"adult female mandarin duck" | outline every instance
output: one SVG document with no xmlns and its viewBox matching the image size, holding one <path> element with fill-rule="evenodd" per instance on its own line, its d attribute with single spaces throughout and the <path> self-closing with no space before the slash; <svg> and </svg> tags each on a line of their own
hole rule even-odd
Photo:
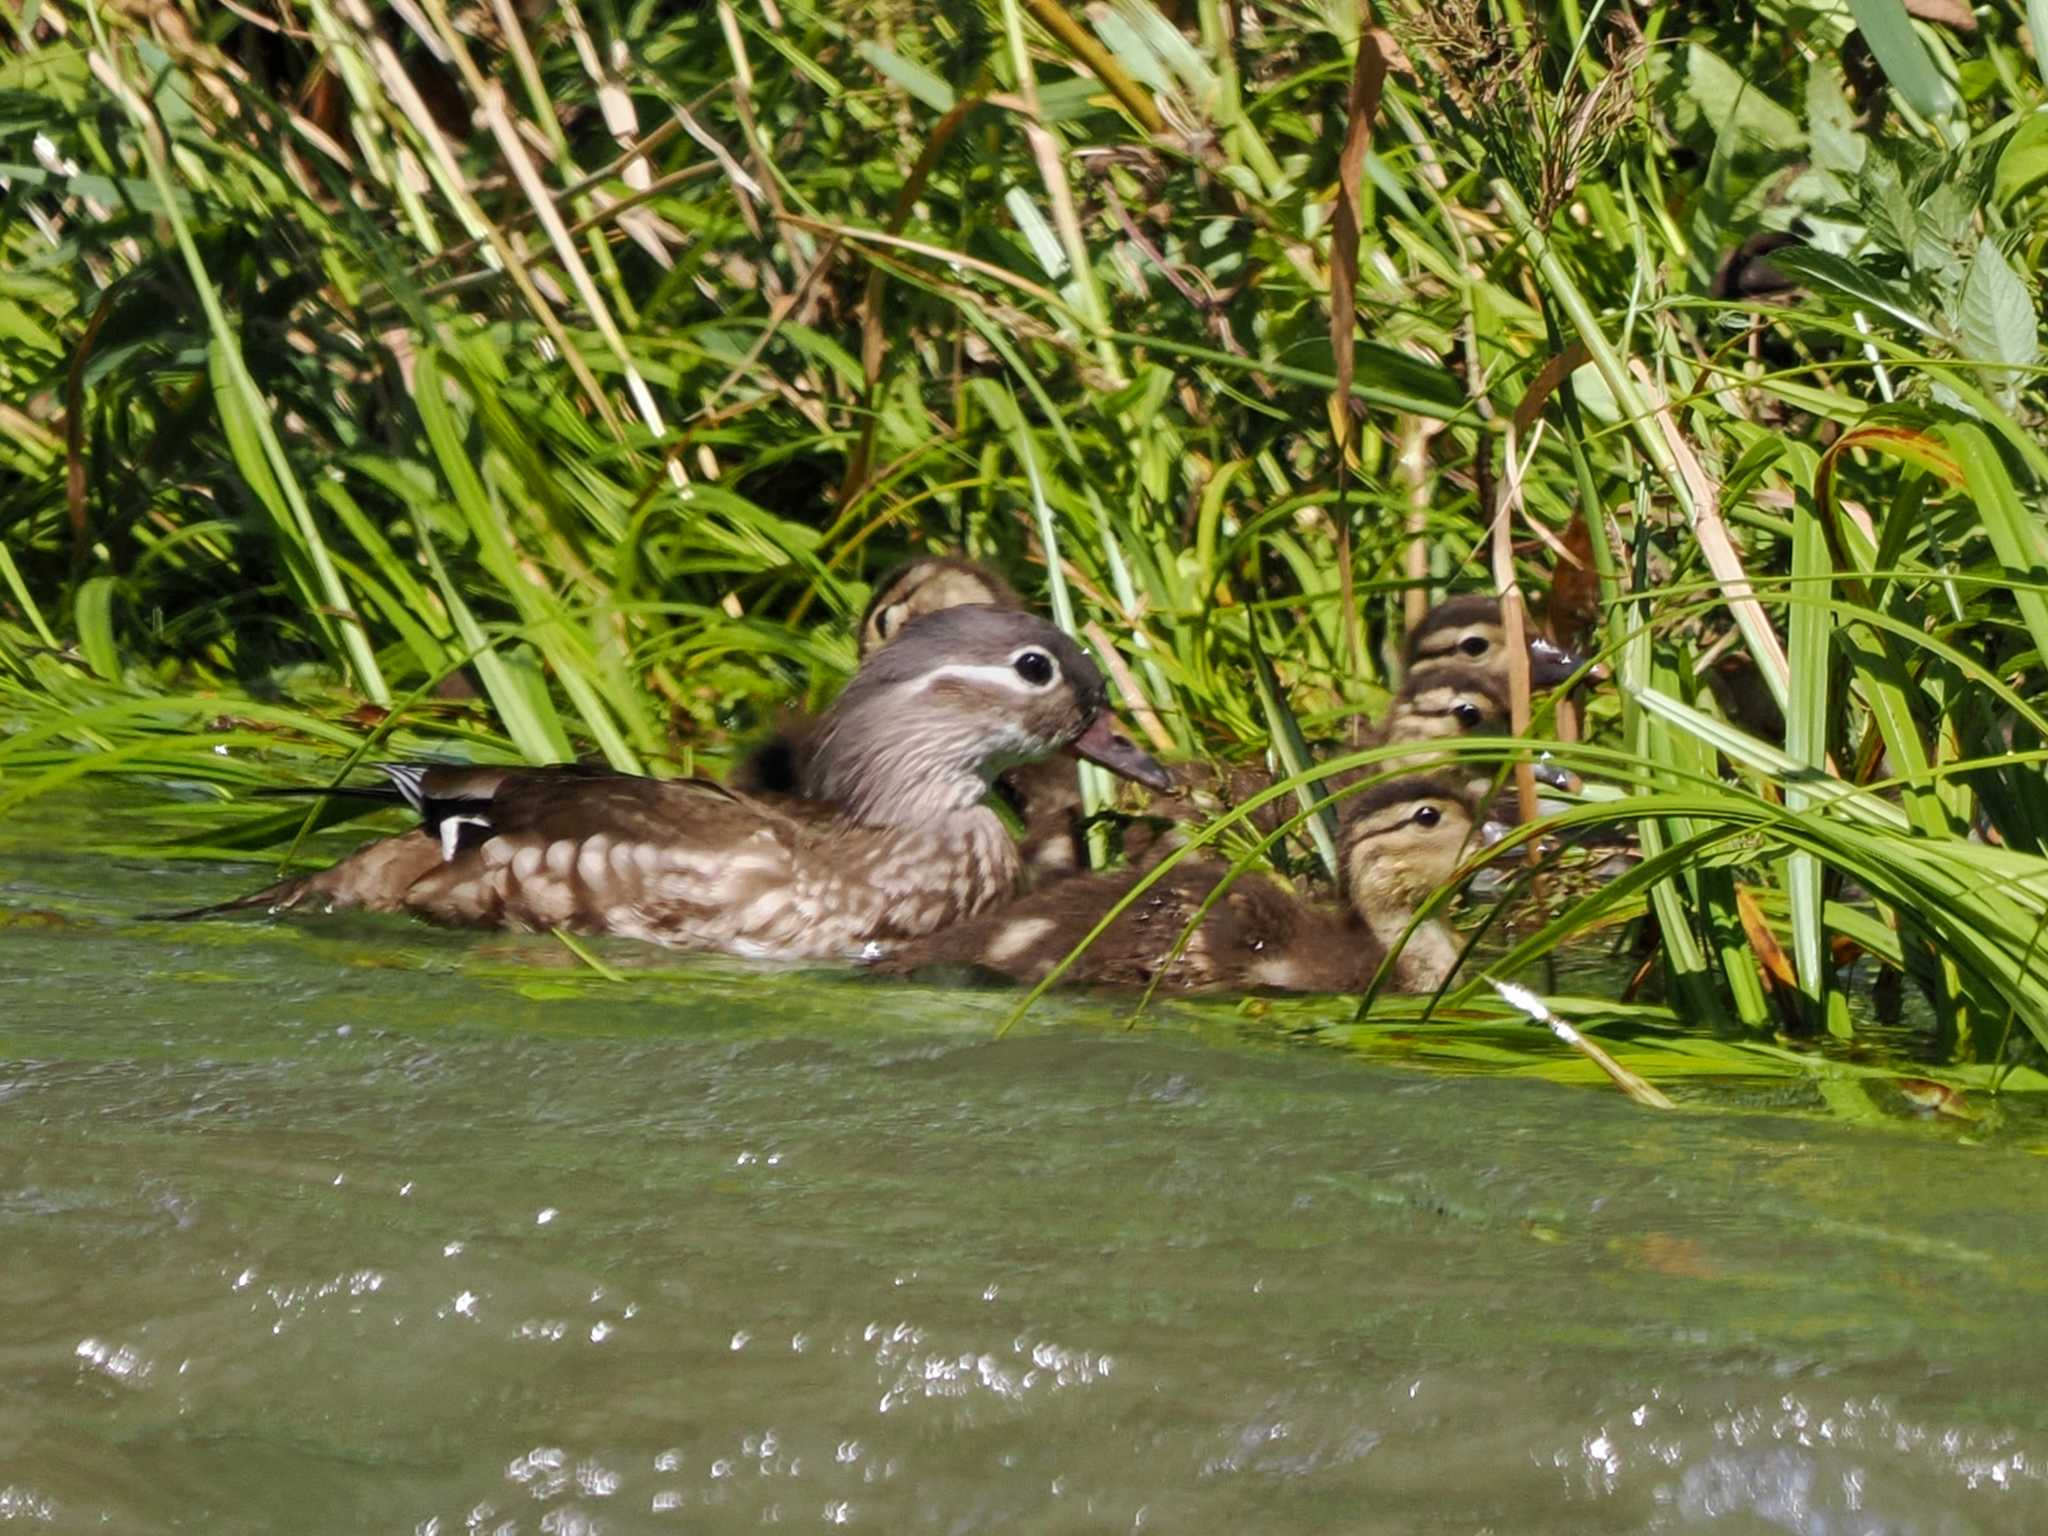
<svg viewBox="0 0 2048 1536">
<path fill-rule="evenodd" d="M 390 768 L 391 791 L 422 815 L 421 829 L 370 845 L 324 873 L 285 882 L 229 906 L 350 906 L 406 912 L 450 925 L 611 933 L 681 948 L 785 959 L 854 957 L 870 944 L 915 938 L 976 913 L 1013 891 L 1020 857 L 1000 819 L 983 801 L 993 776 L 1065 748 L 1142 782 L 1165 784 L 1165 771 L 1114 730 L 1100 673 L 1084 652 L 1056 628 L 1030 615 L 980 605 L 950 608 L 906 623 L 896 640 L 870 657 L 821 720 L 806 756 L 801 798 L 752 797 L 703 780 L 664 781 L 585 768 Z"/>
</svg>

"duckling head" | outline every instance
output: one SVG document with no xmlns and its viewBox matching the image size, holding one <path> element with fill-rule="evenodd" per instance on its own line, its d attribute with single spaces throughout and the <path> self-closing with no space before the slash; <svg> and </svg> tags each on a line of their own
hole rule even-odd
<svg viewBox="0 0 2048 1536">
<path fill-rule="evenodd" d="M 895 568 L 878 582 L 858 629 L 859 655 L 864 659 L 896 637 L 906 624 L 923 615 L 956 606 L 985 605 L 1008 610 L 1023 610 L 1020 595 L 1000 576 L 981 565 L 956 556 L 927 556 L 913 559 Z"/>
<path fill-rule="evenodd" d="M 1115 730 L 1103 677 L 1087 654 L 1060 630 L 1033 615 L 980 603 L 942 608 L 908 621 L 891 642 L 870 654 L 823 719 L 805 774 L 804 794 L 838 803 L 855 821 L 905 825 L 979 804 L 997 773 L 1066 749 L 1156 790 L 1171 787 L 1167 771 Z"/>
<path fill-rule="evenodd" d="M 1407 927 L 1421 903 L 1451 880 L 1474 833 L 1474 819 L 1462 786 L 1452 777 L 1431 775 L 1392 780 L 1373 787 L 1355 799 L 1342 827 L 1342 852 L 1348 899 L 1365 926 L 1384 944 L 1391 946 Z M 1455 964 L 1455 946 L 1447 929 L 1432 923 L 1416 930 L 1402 956 L 1403 984 L 1412 987 L 1436 986 Z"/>
<path fill-rule="evenodd" d="M 1505 630 L 1498 599 L 1487 594 L 1467 594 L 1444 601 L 1428 612 L 1409 636 L 1406 657 L 1409 677 L 1436 666 L 1453 663 L 1485 668 L 1504 681 L 1507 664 Z M 1531 683 L 1535 688 L 1550 688 L 1565 682 L 1583 667 L 1584 659 L 1544 637 L 1531 634 L 1528 640 Z"/>
<path fill-rule="evenodd" d="M 1482 666 L 1446 659 L 1413 672 L 1393 701 L 1382 733 L 1386 742 L 1437 740 L 1475 734 L 1503 734 L 1511 729 L 1511 713 L 1504 678 Z M 1421 758 L 1411 763 L 1420 767 Z"/>
</svg>

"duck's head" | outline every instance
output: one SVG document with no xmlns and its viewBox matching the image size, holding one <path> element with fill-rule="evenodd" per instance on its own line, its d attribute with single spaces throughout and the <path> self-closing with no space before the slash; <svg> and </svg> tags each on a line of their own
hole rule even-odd
<svg viewBox="0 0 2048 1536">
<path fill-rule="evenodd" d="M 1002 577 L 974 562 L 951 556 L 924 556 L 898 566 L 879 581 L 858 628 L 859 655 L 864 659 L 895 638 L 907 623 L 926 614 L 957 606 L 982 605 L 1008 610 L 1023 610 L 1022 599 Z"/>
<path fill-rule="evenodd" d="M 1068 750 L 1156 790 L 1172 787 L 1167 771 L 1115 729 L 1102 676 L 1089 656 L 1062 631 L 1033 615 L 984 604 L 942 608 L 907 622 L 890 642 L 870 655 L 825 716 L 806 770 L 805 795 L 837 802 L 858 821 L 904 824 L 978 804 L 992 779 L 1006 768 Z"/>
<path fill-rule="evenodd" d="M 1342 822 L 1341 850 L 1348 897 L 1356 913 L 1375 931 L 1387 937 L 1404 927 L 1424 900 L 1450 881 L 1473 838 L 1474 820 L 1463 785 L 1449 775 L 1425 775 L 1385 781 L 1353 798 Z"/>
<path fill-rule="evenodd" d="M 1409 678 L 1433 667 L 1450 663 L 1482 668 L 1505 681 L 1507 660 L 1505 628 L 1498 599 L 1487 594 L 1469 594 L 1449 599 L 1430 610 L 1409 635 L 1406 655 Z M 1552 688 L 1566 681 L 1583 667 L 1584 659 L 1546 638 L 1531 634 L 1528 639 L 1531 685 L 1537 688 Z"/>
<path fill-rule="evenodd" d="M 1437 740 L 1475 734 L 1505 734 L 1511 729 L 1511 711 L 1504 678 L 1482 666 L 1461 661 L 1443 660 L 1413 671 L 1391 704 L 1383 734 L 1388 742 Z"/>
</svg>

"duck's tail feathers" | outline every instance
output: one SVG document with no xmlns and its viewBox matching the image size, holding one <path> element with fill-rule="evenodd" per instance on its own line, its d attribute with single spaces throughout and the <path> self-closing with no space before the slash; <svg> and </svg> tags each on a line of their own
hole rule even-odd
<svg viewBox="0 0 2048 1536">
<path fill-rule="evenodd" d="M 185 922 L 258 909 L 270 912 L 286 910 L 299 904 L 307 893 L 311 877 L 300 876 L 286 879 L 244 896 L 193 908 L 166 912 L 148 912 L 137 914 L 133 920 L 143 922 Z"/>
</svg>

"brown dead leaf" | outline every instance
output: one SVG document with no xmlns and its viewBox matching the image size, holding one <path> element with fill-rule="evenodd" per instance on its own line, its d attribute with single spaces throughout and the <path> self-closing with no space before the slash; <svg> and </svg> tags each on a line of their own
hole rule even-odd
<svg viewBox="0 0 2048 1536">
<path fill-rule="evenodd" d="M 1739 885 L 1736 891 L 1738 914 L 1751 946 L 1763 968 L 1767 980 L 1777 986 L 1796 991 L 1796 975 L 1793 967 L 1763 915 L 1750 888 Z"/>
<path fill-rule="evenodd" d="M 1545 617 L 1550 636 L 1567 649 L 1580 650 L 1600 619 L 1600 588 L 1593 560 L 1590 529 L 1582 510 L 1565 530 L 1561 542 L 1568 558 L 1561 559 L 1554 569 Z"/>
<path fill-rule="evenodd" d="M 1340 457 L 1348 452 L 1351 434 L 1351 390 L 1354 377 L 1357 264 L 1362 225 L 1360 193 L 1373 122 L 1378 111 L 1387 68 L 1376 29 L 1362 26 L 1348 100 L 1345 138 L 1340 151 L 1332 233 L 1330 289 L 1330 330 L 1335 362 L 1336 384 L 1330 403 L 1330 417 Z"/>
</svg>

